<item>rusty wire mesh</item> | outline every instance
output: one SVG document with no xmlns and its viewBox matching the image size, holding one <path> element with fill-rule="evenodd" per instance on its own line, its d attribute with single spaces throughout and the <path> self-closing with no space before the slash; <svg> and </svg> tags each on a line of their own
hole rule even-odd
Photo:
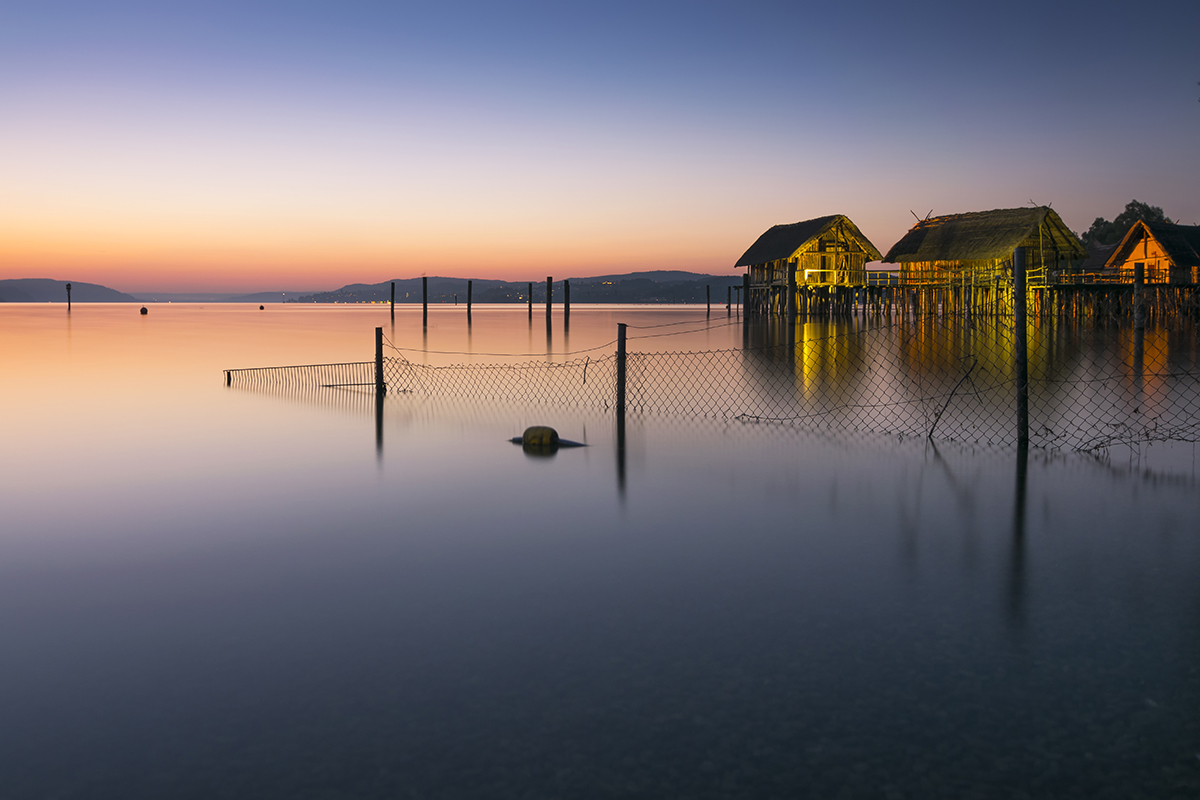
<svg viewBox="0 0 1200 800">
<path fill-rule="evenodd" d="M 626 364 L 626 411 L 637 414 L 697 417 L 915 436 L 989 445 L 1007 445 L 1017 441 L 1017 372 L 1011 316 L 993 315 L 978 320 L 931 315 L 900 320 L 874 318 L 796 324 L 762 321 L 745 327 L 743 347 L 729 350 L 628 352 Z M 1028 351 L 1030 443 L 1049 448 L 1096 450 L 1120 443 L 1200 440 L 1200 370 L 1195 326 L 1189 322 L 1138 331 L 1127 325 L 1064 325 L 1044 318 L 1030 325 Z M 384 380 L 391 394 L 410 393 L 467 401 L 562 405 L 598 409 L 615 407 L 618 358 L 612 352 L 561 362 L 531 361 L 515 364 L 476 363 L 434 367 L 412 363 L 397 352 L 383 359 Z M 231 384 L 322 387 L 373 386 L 374 362 L 345 364 L 229 371 Z"/>
</svg>

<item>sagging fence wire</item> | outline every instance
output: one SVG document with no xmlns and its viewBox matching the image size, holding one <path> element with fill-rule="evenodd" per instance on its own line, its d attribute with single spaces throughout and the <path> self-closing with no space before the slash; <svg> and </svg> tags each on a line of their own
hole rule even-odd
<svg viewBox="0 0 1200 800">
<path fill-rule="evenodd" d="M 976 322 L 932 316 L 856 323 L 745 324 L 741 349 L 625 353 L 624 409 L 631 413 L 722 419 L 744 424 L 797 425 L 1002 446 L 1019 441 L 1012 318 L 998 317 Z M 1097 450 L 1120 443 L 1200 440 L 1200 365 L 1194 324 L 1140 331 L 1124 327 L 1053 326 L 1042 322 L 1029 326 L 1029 443 L 1052 449 Z M 617 407 L 618 372 L 623 363 L 610 344 L 556 355 L 570 360 L 428 366 L 409 361 L 403 352 L 430 352 L 394 347 L 379 360 L 388 393 L 410 393 L 463 400 L 559 405 L 608 410 Z M 375 382 L 374 362 L 227 371 L 227 384 L 246 386 L 371 387 Z M 492 354 L 496 357 L 518 357 L 530 354 Z"/>
</svg>

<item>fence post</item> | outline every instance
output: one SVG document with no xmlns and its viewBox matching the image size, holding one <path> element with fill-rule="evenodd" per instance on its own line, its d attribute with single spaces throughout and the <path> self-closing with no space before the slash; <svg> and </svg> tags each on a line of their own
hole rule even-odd
<svg viewBox="0 0 1200 800">
<path fill-rule="evenodd" d="M 386 390 L 383 373 L 383 327 L 375 327 L 375 387 L 377 395 L 382 395 Z"/>
<path fill-rule="evenodd" d="M 625 412 L 626 378 L 626 347 L 627 325 L 623 323 L 618 323 L 618 331 L 616 365 L 616 410 L 619 418 L 623 418 Z"/>
<path fill-rule="evenodd" d="M 1144 328 L 1146 315 L 1145 312 L 1144 286 L 1145 280 L 1145 264 L 1142 262 L 1135 262 L 1134 267 L 1134 281 L 1133 294 L 1134 316 L 1135 328 Z"/>
<path fill-rule="evenodd" d="M 423 316 L 423 326 L 427 327 L 428 315 L 428 280 L 426 276 L 422 276 L 422 294 Z"/>
<path fill-rule="evenodd" d="M 1017 427 L 1018 447 L 1027 449 L 1029 421 L 1028 396 L 1027 305 L 1026 252 L 1024 247 L 1018 247 L 1013 252 L 1014 308 L 1014 353 L 1016 372 L 1017 406 Z"/>
<path fill-rule="evenodd" d="M 785 262 L 787 273 L 787 291 L 788 293 L 786 307 L 787 320 L 790 326 L 794 324 L 797 314 L 797 284 L 796 271 L 799 266 L 790 260 Z"/>
</svg>

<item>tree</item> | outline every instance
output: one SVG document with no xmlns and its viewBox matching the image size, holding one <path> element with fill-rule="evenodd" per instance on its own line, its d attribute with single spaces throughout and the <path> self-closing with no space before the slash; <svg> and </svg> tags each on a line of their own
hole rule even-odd
<svg viewBox="0 0 1200 800">
<path fill-rule="evenodd" d="M 1111 223 L 1100 216 L 1096 218 L 1089 229 L 1080 237 L 1083 244 L 1090 249 L 1093 245 L 1110 245 L 1118 243 L 1133 225 L 1136 221 L 1173 223 L 1171 219 L 1166 217 L 1161 207 L 1154 206 L 1132 199 Z"/>
</svg>

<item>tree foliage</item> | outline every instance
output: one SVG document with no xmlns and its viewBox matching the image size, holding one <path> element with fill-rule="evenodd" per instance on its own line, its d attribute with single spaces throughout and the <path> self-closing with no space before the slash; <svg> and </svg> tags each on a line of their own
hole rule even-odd
<svg viewBox="0 0 1200 800">
<path fill-rule="evenodd" d="M 1170 223 L 1174 221 L 1165 216 L 1163 209 L 1132 199 L 1112 221 L 1097 216 L 1089 229 L 1080 237 L 1083 244 L 1090 249 L 1094 245 L 1109 245 L 1118 243 L 1125 235 L 1135 222 L 1140 221 Z"/>
</svg>

